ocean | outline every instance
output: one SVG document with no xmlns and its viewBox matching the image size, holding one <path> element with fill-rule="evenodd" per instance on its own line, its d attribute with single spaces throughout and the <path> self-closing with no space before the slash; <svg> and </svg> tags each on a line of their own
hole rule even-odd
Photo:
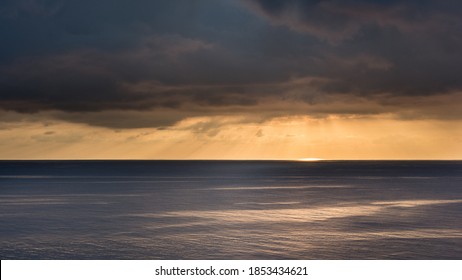
<svg viewBox="0 0 462 280">
<path fill-rule="evenodd" d="M 367 259 L 462 259 L 462 161 L 326 161 L 310 162 L 288 161 L 0 161 L 0 259 Z"/>
</svg>

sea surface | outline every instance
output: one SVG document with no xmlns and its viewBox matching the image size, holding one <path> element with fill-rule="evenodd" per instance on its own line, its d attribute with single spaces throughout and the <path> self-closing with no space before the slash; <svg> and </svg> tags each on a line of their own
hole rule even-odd
<svg viewBox="0 0 462 280">
<path fill-rule="evenodd" d="M 462 259 L 462 161 L 330 161 L 308 162 L 286 161 L 0 161 L 0 259 Z"/>
</svg>

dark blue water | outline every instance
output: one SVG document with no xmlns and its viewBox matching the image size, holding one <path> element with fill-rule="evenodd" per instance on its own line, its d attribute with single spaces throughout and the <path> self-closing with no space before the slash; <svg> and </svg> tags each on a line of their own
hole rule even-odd
<svg viewBox="0 0 462 280">
<path fill-rule="evenodd" d="M 462 259 L 462 161 L 334 161 L 312 162 L 262 161 L 0 161 L 0 259 Z"/>
</svg>

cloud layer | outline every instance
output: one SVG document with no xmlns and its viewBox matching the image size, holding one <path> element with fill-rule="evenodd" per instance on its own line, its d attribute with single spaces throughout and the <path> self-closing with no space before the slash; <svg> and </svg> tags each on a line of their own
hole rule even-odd
<svg viewBox="0 0 462 280">
<path fill-rule="evenodd" d="M 281 116 L 304 115 L 321 118 L 330 115 L 346 115 L 365 116 L 377 114 L 392 114 L 400 118 L 460 119 L 456 104 L 461 100 L 462 80 L 459 76 L 462 71 L 462 4 L 457 1 L 326 1 L 278 0 L 206 1 L 138 1 L 131 3 L 122 0 L 102 1 L 21 0 L 0 2 L 0 35 L 5 43 L 0 46 L 0 109 L 28 115 L 43 114 L 53 118 L 99 126 L 125 128 L 170 126 L 189 117 L 243 115 L 251 121 L 261 121 Z"/>
</svg>

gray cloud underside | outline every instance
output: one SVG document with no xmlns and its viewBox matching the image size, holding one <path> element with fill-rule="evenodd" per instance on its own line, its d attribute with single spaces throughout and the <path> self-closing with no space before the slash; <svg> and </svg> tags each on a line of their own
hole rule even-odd
<svg viewBox="0 0 462 280">
<path fill-rule="evenodd" d="M 245 114 L 260 119 L 286 115 L 309 115 L 320 117 L 330 114 L 349 114 L 362 115 L 391 113 L 404 118 L 460 119 L 456 104 L 460 101 L 462 64 L 462 4 L 457 1 L 306 1 L 299 0 L 187 1 L 137 1 L 133 3 L 122 1 L 32 1 L 5 1 L 0 4 L 0 34 L 7 44 L 0 45 L 0 109 L 30 114 L 50 112 L 49 116 L 69 121 L 109 127 L 166 127 L 188 117 Z"/>
</svg>

